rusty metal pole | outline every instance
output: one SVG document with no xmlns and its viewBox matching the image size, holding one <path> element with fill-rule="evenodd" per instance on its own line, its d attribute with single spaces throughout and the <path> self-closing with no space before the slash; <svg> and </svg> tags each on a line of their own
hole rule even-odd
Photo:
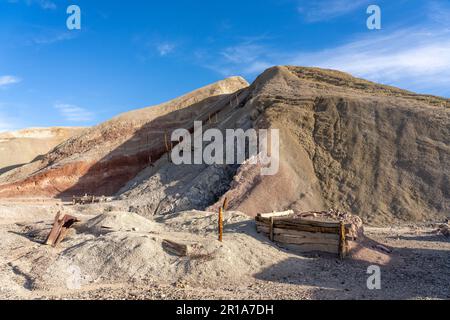
<svg viewBox="0 0 450 320">
<path fill-rule="evenodd" d="M 218 239 L 221 243 L 223 240 L 223 207 L 219 208 L 219 216 L 218 221 L 219 237 Z"/>
</svg>

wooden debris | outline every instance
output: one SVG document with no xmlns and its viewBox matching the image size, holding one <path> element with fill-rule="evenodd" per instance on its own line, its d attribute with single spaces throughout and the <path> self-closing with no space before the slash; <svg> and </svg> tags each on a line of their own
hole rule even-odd
<svg viewBox="0 0 450 320">
<path fill-rule="evenodd" d="M 274 221 L 273 217 L 270 218 L 269 227 L 269 236 L 271 241 L 274 241 Z"/>
<path fill-rule="evenodd" d="M 294 213 L 293 209 L 288 211 L 280 212 L 276 212 L 268 213 L 258 214 L 258 217 L 263 218 L 280 217 L 293 215 Z"/>
<path fill-rule="evenodd" d="M 185 244 L 181 244 L 168 240 L 163 240 L 162 245 L 164 249 L 170 253 L 183 257 L 188 255 L 188 246 Z"/>
<path fill-rule="evenodd" d="M 178 243 L 174 241 L 170 240 L 164 239 L 162 243 L 162 245 L 163 249 L 170 253 L 180 257 L 188 257 L 186 256 L 194 257 L 204 255 L 204 250 L 202 245 L 198 243 L 192 243 L 188 244 Z"/>
<path fill-rule="evenodd" d="M 75 223 L 80 222 L 77 218 L 70 215 L 63 215 L 59 211 L 55 217 L 53 226 L 46 240 L 45 244 L 55 247 L 61 243 L 67 235 L 68 231 Z"/>
<path fill-rule="evenodd" d="M 228 199 L 229 198 L 225 197 L 222 207 L 225 212 L 228 208 Z"/>
<path fill-rule="evenodd" d="M 379 250 L 389 254 L 392 253 L 392 250 L 380 244 L 376 245 L 375 248 Z"/>
<path fill-rule="evenodd" d="M 98 197 L 91 195 L 87 195 L 86 193 L 85 195 L 81 197 L 73 196 L 72 200 L 72 204 L 74 205 L 79 204 L 85 205 L 86 204 L 91 204 L 98 203 L 107 202 L 107 198 L 104 196 Z"/>
</svg>

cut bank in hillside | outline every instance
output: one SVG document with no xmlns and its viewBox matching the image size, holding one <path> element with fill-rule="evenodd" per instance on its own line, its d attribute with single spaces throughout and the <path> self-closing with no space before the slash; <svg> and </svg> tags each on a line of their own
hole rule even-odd
<svg viewBox="0 0 450 320">
<path fill-rule="evenodd" d="M 0 197 L 11 197 L 40 195 L 57 196 L 85 193 L 118 195 L 124 205 L 143 215 L 165 214 L 182 210 L 216 208 L 226 195 L 230 201 L 230 208 L 254 215 L 259 212 L 280 211 L 289 208 L 300 211 L 321 210 L 336 207 L 359 215 L 370 223 L 388 223 L 396 219 L 407 221 L 418 221 L 438 218 L 450 213 L 450 100 L 437 97 L 421 95 L 355 78 L 342 72 L 327 70 L 286 66 L 267 69 L 249 88 L 242 78 L 225 79 L 226 90 L 199 89 L 203 94 L 193 93 L 158 107 L 136 111 L 112 120 L 90 130 L 84 135 L 70 140 L 47 155 L 40 161 L 0 176 Z M 176 128 L 191 128 L 194 120 L 203 120 L 206 126 L 224 130 L 228 128 L 276 128 L 281 130 L 280 170 L 276 176 L 260 177 L 259 168 L 245 164 L 241 166 L 175 166 L 165 158 L 164 134 Z M 218 121 L 208 121 L 213 114 Z"/>
</svg>

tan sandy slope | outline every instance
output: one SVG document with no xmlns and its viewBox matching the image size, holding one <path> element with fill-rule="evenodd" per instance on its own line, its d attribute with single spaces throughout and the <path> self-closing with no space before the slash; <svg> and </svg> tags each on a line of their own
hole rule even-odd
<svg viewBox="0 0 450 320">
<path fill-rule="evenodd" d="M 6 172 L 7 170 L 30 162 L 38 157 L 47 153 L 62 142 L 84 130 L 84 128 L 70 127 L 53 127 L 51 128 L 33 128 L 12 132 L 8 132 L 0 133 L 0 172 Z"/>
</svg>

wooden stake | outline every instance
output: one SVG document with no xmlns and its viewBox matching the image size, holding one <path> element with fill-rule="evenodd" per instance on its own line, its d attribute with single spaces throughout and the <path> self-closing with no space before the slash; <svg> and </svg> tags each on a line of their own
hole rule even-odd
<svg viewBox="0 0 450 320">
<path fill-rule="evenodd" d="M 223 208 L 223 209 L 225 212 L 228 208 L 228 199 L 229 198 L 225 197 L 222 208 Z"/>
<path fill-rule="evenodd" d="M 223 240 L 223 207 L 219 208 L 219 217 L 218 221 L 219 225 L 218 224 L 219 232 L 219 239 L 218 239 L 221 243 Z"/>
<path fill-rule="evenodd" d="M 269 231 L 270 239 L 273 243 L 274 239 L 274 218 L 272 217 L 271 216 L 270 220 Z"/>
<path fill-rule="evenodd" d="M 344 259 L 346 254 L 346 230 L 344 222 L 341 221 L 340 223 L 339 232 L 339 257 L 342 259 Z"/>
<path fill-rule="evenodd" d="M 168 157 L 168 161 L 171 162 L 171 153 L 173 146 L 172 142 L 171 141 L 169 146 L 168 135 L 166 131 L 164 135 L 165 139 L 165 144 L 166 150 Z"/>
</svg>

